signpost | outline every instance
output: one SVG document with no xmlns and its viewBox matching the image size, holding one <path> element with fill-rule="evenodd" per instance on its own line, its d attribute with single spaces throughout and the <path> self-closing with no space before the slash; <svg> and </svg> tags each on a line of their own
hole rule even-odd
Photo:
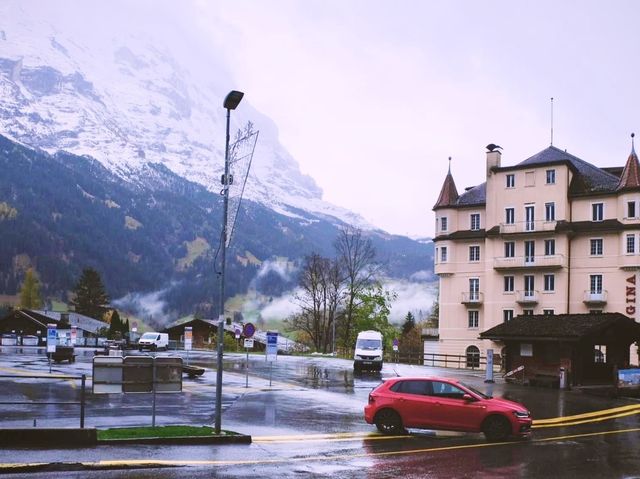
<svg viewBox="0 0 640 479">
<path fill-rule="evenodd" d="M 51 358 L 53 354 L 56 350 L 57 341 L 56 328 L 56 324 L 50 323 L 47 326 L 47 353 L 49 364 L 49 373 L 51 373 Z"/>
<path fill-rule="evenodd" d="M 487 349 L 486 372 L 485 381 L 483 382 L 488 383 L 494 383 L 493 375 L 494 353 L 493 349 Z"/>
<path fill-rule="evenodd" d="M 246 352 L 246 374 L 245 387 L 248 388 L 248 381 L 249 359 L 249 349 L 252 349 L 254 347 L 254 343 L 253 336 L 255 332 L 255 326 L 251 323 L 246 323 L 243 327 L 243 333 L 245 337 L 244 343 L 244 347 Z"/>
<path fill-rule="evenodd" d="M 277 353 L 278 335 L 278 331 L 268 331 L 267 333 L 266 356 L 266 360 L 270 362 L 270 380 L 269 385 L 272 386 L 272 369 L 273 361 L 277 360 Z"/>
<path fill-rule="evenodd" d="M 189 351 L 192 350 L 192 342 L 193 336 L 192 329 L 194 329 L 190 326 L 186 326 L 184 330 L 184 348 L 187 352 L 187 366 L 189 363 Z"/>
<path fill-rule="evenodd" d="M 76 345 L 77 337 L 77 326 L 71 326 L 71 338 L 70 336 L 71 341 L 71 345 L 74 346 Z"/>
</svg>

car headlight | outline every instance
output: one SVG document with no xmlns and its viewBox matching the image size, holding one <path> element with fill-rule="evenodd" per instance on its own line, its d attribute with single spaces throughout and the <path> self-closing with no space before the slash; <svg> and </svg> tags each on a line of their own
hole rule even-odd
<svg viewBox="0 0 640 479">
<path fill-rule="evenodd" d="M 531 415 L 529 411 L 513 411 L 514 416 L 518 418 L 529 418 Z"/>
</svg>

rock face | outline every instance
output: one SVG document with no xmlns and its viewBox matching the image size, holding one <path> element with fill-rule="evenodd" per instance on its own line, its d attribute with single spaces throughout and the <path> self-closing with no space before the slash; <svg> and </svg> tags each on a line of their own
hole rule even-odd
<svg viewBox="0 0 640 479">
<path fill-rule="evenodd" d="M 140 172 L 149 163 L 160 163 L 179 176 L 202 185 L 212 191 L 218 191 L 224 162 L 225 111 L 222 102 L 232 82 L 216 52 L 206 52 L 196 39 L 187 40 L 169 28 L 163 29 L 162 22 L 169 24 L 166 11 L 155 12 L 156 17 L 140 19 L 157 26 L 148 30 L 130 30 L 105 16 L 103 28 L 89 31 L 77 24 L 86 14 L 95 21 L 96 12 L 86 12 L 81 2 L 65 2 L 52 11 L 39 3 L 8 0 L 0 5 L 0 17 L 10 20 L 0 32 L 0 133 L 25 144 L 53 152 L 61 150 L 93 157 L 121 178 L 134 183 L 142 180 Z M 297 163 L 279 142 L 277 128 L 269 118 L 252 108 L 249 94 L 232 116 L 232 132 L 241 129 L 250 121 L 260 133 L 245 196 L 283 214 L 296 216 L 297 209 L 334 218 L 368 229 L 374 229 L 356 214 L 322 201 L 322 192 L 313 179 L 301 173 Z"/>
</svg>

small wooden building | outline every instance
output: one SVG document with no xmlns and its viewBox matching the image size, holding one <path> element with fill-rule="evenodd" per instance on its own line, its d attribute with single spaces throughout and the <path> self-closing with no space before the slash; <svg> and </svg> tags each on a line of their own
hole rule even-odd
<svg viewBox="0 0 640 479">
<path fill-rule="evenodd" d="M 522 366 L 524 379 L 531 383 L 559 377 L 561 367 L 568 376 L 568 385 L 616 384 L 617 378 L 617 370 L 630 367 L 630 345 L 640 340 L 640 324 L 620 313 L 592 314 L 524 315 L 480 333 L 480 339 L 488 339 L 504 343 L 506 352 L 506 371 L 512 371 Z M 637 362 L 638 358 L 633 358 L 633 362 Z"/>
</svg>

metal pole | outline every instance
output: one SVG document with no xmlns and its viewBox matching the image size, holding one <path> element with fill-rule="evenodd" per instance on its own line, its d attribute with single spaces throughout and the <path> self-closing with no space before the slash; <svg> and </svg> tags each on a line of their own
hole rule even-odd
<svg viewBox="0 0 640 479">
<path fill-rule="evenodd" d="M 157 357 L 153 356 L 152 371 L 152 427 L 155 427 L 156 419 L 156 358 Z"/>
<path fill-rule="evenodd" d="M 223 367 L 222 363 L 223 357 L 224 323 L 225 281 L 226 257 L 227 221 L 228 212 L 229 176 L 229 171 L 230 109 L 227 107 L 225 151 L 225 170 L 223 180 L 223 213 L 221 243 L 221 269 L 220 292 L 220 299 L 218 329 L 216 389 L 215 428 L 215 434 L 220 434 L 221 428 L 222 379 Z"/>
<path fill-rule="evenodd" d="M 246 376 L 245 387 L 248 388 L 248 378 L 249 360 L 249 348 L 245 348 L 246 350 Z"/>
<path fill-rule="evenodd" d="M 85 416 L 85 395 L 86 375 L 82 373 L 81 382 L 80 401 L 81 405 L 80 418 L 80 428 L 84 428 Z"/>
</svg>

